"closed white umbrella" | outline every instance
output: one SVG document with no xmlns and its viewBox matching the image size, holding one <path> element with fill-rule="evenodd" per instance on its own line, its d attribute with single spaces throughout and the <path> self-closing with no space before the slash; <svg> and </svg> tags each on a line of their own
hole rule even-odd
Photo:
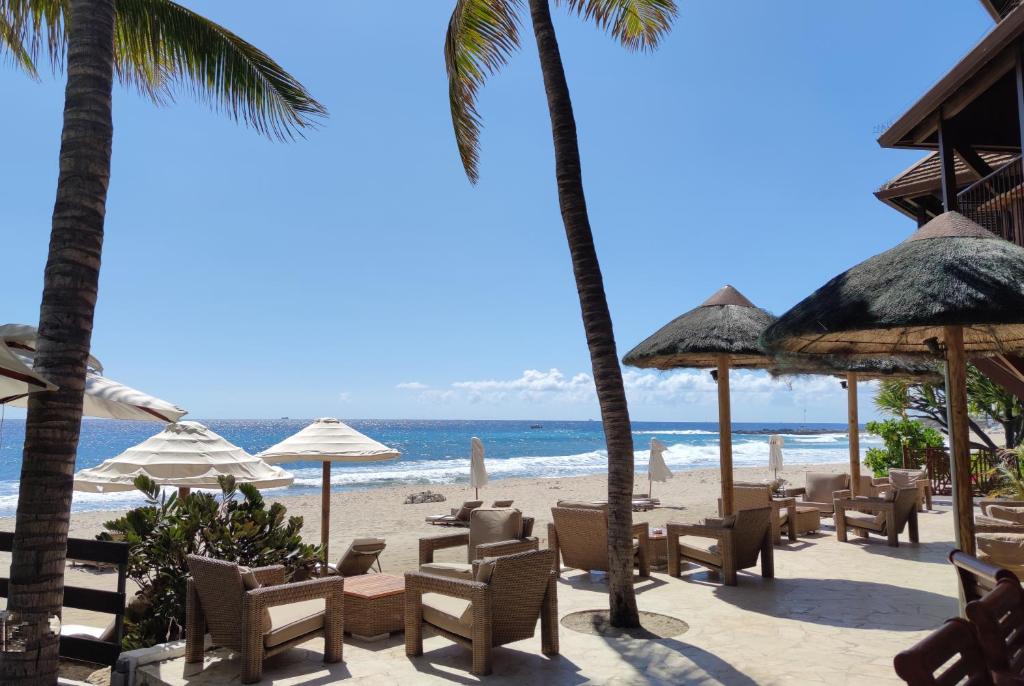
<svg viewBox="0 0 1024 686">
<path fill-rule="evenodd" d="M 321 538 L 326 560 L 328 545 L 330 518 L 330 505 L 331 465 L 335 462 L 371 462 L 395 459 L 400 456 L 400 452 L 364 435 L 335 418 L 326 417 L 318 419 L 298 432 L 257 455 L 270 464 L 301 461 L 322 462 L 322 507 Z"/>
<path fill-rule="evenodd" d="M 782 436 L 776 434 L 769 437 L 769 468 L 773 470 L 776 480 L 778 477 L 778 473 L 783 467 L 783 445 L 784 441 Z"/>
<path fill-rule="evenodd" d="M 471 444 L 470 484 L 475 490 L 477 500 L 479 493 L 479 489 L 487 484 L 488 478 L 484 460 L 484 446 L 481 440 L 476 437 L 471 437 Z"/>
<path fill-rule="evenodd" d="M 658 438 L 652 438 L 650 442 L 650 452 L 648 469 L 649 487 L 649 491 L 648 496 L 653 498 L 653 490 L 650 485 L 655 481 L 664 482 L 673 477 L 673 474 L 665 462 L 663 455 L 667 448 Z"/>
<path fill-rule="evenodd" d="M 186 414 L 187 410 L 101 375 L 103 368 L 98 360 L 90 355 L 87 368 L 83 409 L 83 414 L 91 417 L 126 420 L 176 422 Z M 5 359 L 13 358 L 22 370 L 26 370 L 44 383 L 49 383 L 32 370 L 34 360 L 36 340 L 36 329 L 30 325 L 7 324 L 0 326 L 0 402 L 17 407 L 27 407 L 28 401 L 27 394 L 42 388 L 29 388 L 6 383 L 3 371 Z M 55 390 L 56 386 L 49 384 L 45 390 Z"/>
<path fill-rule="evenodd" d="M 146 475 L 159 485 L 177 487 L 183 491 L 193 488 L 219 488 L 218 477 L 230 475 L 239 483 L 248 483 L 260 488 L 270 488 L 291 485 L 294 476 L 278 467 L 270 465 L 233 444 L 198 422 L 184 421 L 168 425 L 158 434 L 95 467 L 82 470 L 75 474 L 74 490 L 98 493 L 133 490 L 135 477 Z"/>
</svg>

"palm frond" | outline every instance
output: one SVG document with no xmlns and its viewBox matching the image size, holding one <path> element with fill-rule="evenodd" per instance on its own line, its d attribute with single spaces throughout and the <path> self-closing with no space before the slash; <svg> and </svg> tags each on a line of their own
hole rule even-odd
<svg viewBox="0 0 1024 686">
<path fill-rule="evenodd" d="M 326 109 L 310 95 L 300 83 L 265 53 L 220 25 L 168 0 L 116 0 L 117 18 L 115 33 L 117 71 L 122 82 L 134 86 L 158 102 L 172 98 L 176 89 L 181 88 L 220 111 L 270 137 L 285 139 L 301 135 L 301 129 L 314 126 L 318 118 L 326 115 Z"/>
<path fill-rule="evenodd" d="M 567 5 L 569 9 L 585 19 L 594 21 L 600 29 L 607 31 L 624 46 L 631 50 L 652 50 L 670 30 L 677 13 L 676 0 L 555 0 Z"/>
<path fill-rule="evenodd" d="M 519 46 L 518 12 L 522 0 L 458 0 L 449 22 L 444 49 L 445 61 L 449 82 L 449 98 L 455 136 L 460 156 L 468 178 L 475 184 L 478 180 L 480 116 L 476 106 L 477 95 L 487 78 L 507 63 L 509 57 Z"/>
<path fill-rule="evenodd" d="M 14 23 L 11 18 L 7 16 L 0 9 L 0 58 L 10 59 L 13 64 L 21 69 L 34 79 L 38 79 L 38 73 L 28 47 L 25 43 L 24 31 Z"/>
<path fill-rule="evenodd" d="M 38 78 L 36 63 L 41 53 L 45 52 L 54 68 L 58 70 L 66 45 L 66 29 L 64 18 L 68 0 L 0 0 L 0 57 L 6 56 L 33 78 Z"/>
</svg>

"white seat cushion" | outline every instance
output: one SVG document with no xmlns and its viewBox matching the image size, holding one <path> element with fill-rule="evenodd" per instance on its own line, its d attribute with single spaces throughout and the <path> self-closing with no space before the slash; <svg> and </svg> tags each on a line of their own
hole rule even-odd
<svg viewBox="0 0 1024 686">
<path fill-rule="evenodd" d="M 723 563 L 722 557 L 718 549 L 716 539 L 685 535 L 679 538 L 679 548 L 682 556 L 707 562 L 714 565 L 721 566 Z"/>
<path fill-rule="evenodd" d="M 294 639 L 323 628 L 326 602 L 324 598 L 269 607 L 271 626 L 264 636 L 264 644 L 268 649 L 288 642 Z"/>
<path fill-rule="evenodd" d="M 466 638 L 471 638 L 473 625 L 472 608 L 470 601 L 434 593 L 425 593 L 422 597 L 424 621 L 434 626 Z"/>
</svg>

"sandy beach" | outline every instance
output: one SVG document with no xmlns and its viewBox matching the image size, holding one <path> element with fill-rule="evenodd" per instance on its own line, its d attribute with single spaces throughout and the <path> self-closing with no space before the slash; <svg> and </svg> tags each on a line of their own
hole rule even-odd
<svg viewBox="0 0 1024 686">
<path fill-rule="evenodd" d="M 407 485 L 362 491 L 337 492 L 332 495 L 331 557 L 341 556 L 353 537 L 376 536 L 387 539 L 387 548 L 380 560 L 386 573 L 399 574 L 418 566 L 418 538 L 445 533 L 446 528 L 427 525 L 424 520 L 427 515 L 443 513 L 472 497 L 473 493 L 466 485 L 429 487 L 447 498 L 447 502 L 404 505 L 405 496 L 428 488 Z M 504 479 L 492 481 L 480 494 L 485 501 L 511 498 L 523 513 L 536 519 L 534 534 L 540 538 L 541 546 L 546 546 L 550 508 L 560 499 L 597 499 L 606 497 L 606 477 L 601 474 L 581 477 Z M 662 526 L 669 520 L 694 521 L 716 514 L 720 482 L 717 468 L 679 471 L 669 482 L 654 484 L 654 495 L 661 500 L 662 508 L 633 514 L 636 521 L 647 521 L 653 526 Z M 287 506 L 289 514 L 304 517 L 303 535 L 306 540 L 319 542 L 320 533 L 320 495 L 275 498 Z M 90 539 L 101 531 L 103 523 L 117 515 L 117 511 L 91 511 L 72 513 L 70 536 Z M 68 566 L 66 582 L 69 586 L 114 589 L 116 575 Z M 792 484 L 803 485 L 805 471 L 843 472 L 849 468 L 846 463 L 807 465 L 787 465 L 783 475 Z M 68 623 L 102 626 L 108 621 L 103 615 L 68 609 L 63 620 Z M 741 468 L 735 470 L 735 481 L 762 481 L 771 477 L 767 468 Z M 464 561 L 465 549 L 459 548 L 437 552 L 437 561 Z M 634 492 L 646 492 L 649 484 L 640 475 Z M 13 518 L 1 518 L 0 527 L 13 530 Z M 5 573 L 9 564 L 9 555 L 4 553 L 0 560 Z"/>
</svg>

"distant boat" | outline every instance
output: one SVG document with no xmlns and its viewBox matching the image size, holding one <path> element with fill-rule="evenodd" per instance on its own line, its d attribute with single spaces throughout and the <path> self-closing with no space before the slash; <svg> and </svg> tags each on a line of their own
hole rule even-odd
<svg viewBox="0 0 1024 686">
<path fill-rule="evenodd" d="M 541 424 L 531 424 L 530 427 L 530 429 L 539 429 L 543 428 Z"/>
</svg>

